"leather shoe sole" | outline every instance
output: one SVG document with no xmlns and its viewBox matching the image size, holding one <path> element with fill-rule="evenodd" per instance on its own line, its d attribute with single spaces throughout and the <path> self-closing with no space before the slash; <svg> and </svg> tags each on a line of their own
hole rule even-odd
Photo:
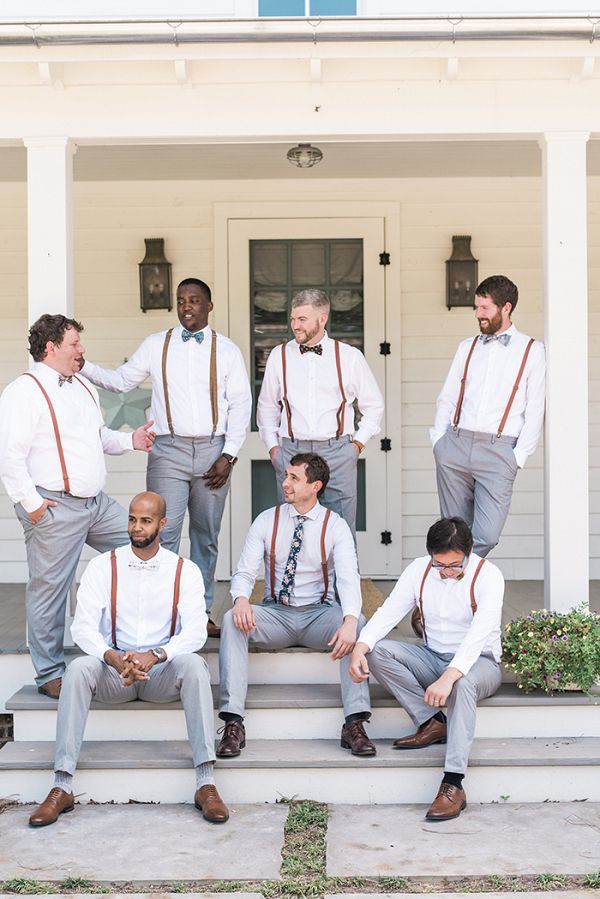
<svg viewBox="0 0 600 899">
<path fill-rule="evenodd" d="M 432 822 L 441 822 L 455 819 L 466 809 L 467 805 L 466 799 L 461 805 L 458 811 L 452 814 L 444 815 L 443 816 L 437 815 L 430 815 L 428 811 L 425 817 L 427 821 Z"/>
<path fill-rule="evenodd" d="M 32 827 L 42 827 L 50 825 L 56 822 L 61 814 L 74 810 L 74 798 L 72 793 L 67 793 L 59 788 L 53 788 L 44 801 L 36 809 L 29 818 L 29 825 Z"/>
</svg>

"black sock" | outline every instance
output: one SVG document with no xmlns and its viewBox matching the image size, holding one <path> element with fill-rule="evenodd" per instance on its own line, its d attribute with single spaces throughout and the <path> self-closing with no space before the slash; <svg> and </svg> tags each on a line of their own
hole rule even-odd
<svg viewBox="0 0 600 899">
<path fill-rule="evenodd" d="M 362 712 L 358 713 L 354 713 L 349 715 L 345 718 L 345 723 L 348 724 L 352 723 L 354 721 L 363 721 L 368 722 L 371 716 L 370 712 Z"/>
<path fill-rule="evenodd" d="M 444 771 L 442 783 L 448 783 L 457 787 L 461 789 L 464 776 L 465 775 L 453 772 L 448 772 Z"/>
<path fill-rule="evenodd" d="M 434 716 L 433 714 L 433 718 L 443 724 L 447 723 L 447 719 L 446 715 L 443 711 L 439 710 Z"/>
<path fill-rule="evenodd" d="M 225 712 L 220 712 L 218 717 L 226 723 L 232 721 L 236 721 L 241 724 L 243 723 L 243 717 L 239 715 L 233 713 Z"/>
</svg>

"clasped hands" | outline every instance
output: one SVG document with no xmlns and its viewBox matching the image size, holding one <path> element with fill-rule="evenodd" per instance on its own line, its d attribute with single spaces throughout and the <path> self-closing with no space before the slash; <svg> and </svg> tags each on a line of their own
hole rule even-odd
<svg viewBox="0 0 600 899">
<path fill-rule="evenodd" d="M 138 681 L 144 682 L 149 680 L 149 671 L 158 661 L 157 657 L 150 651 L 143 652 L 130 650 L 123 653 L 113 650 L 108 650 L 104 656 L 104 661 L 116 670 L 120 677 L 124 688 L 132 685 Z"/>
</svg>

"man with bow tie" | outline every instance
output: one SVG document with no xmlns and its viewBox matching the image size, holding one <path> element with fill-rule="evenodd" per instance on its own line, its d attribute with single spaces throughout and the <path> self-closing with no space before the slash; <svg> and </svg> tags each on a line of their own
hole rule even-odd
<svg viewBox="0 0 600 899">
<path fill-rule="evenodd" d="M 474 306 L 480 334 L 460 343 L 438 400 L 435 422 L 430 432 L 436 465 L 438 490 L 441 512 L 444 517 L 460 516 L 472 528 L 475 552 L 484 558 L 498 542 L 509 511 L 516 474 L 536 448 L 542 432 L 545 402 L 545 356 L 543 344 L 518 331 L 510 319 L 519 299 L 516 285 L 503 275 L 488 277 L 477 287 Z"/>
<path fill-rule="evenodd" d="M 291 457 L 297 453 L 314 452 L 326 460 L 331 472 L 331 478 L 322 498 L 322 503 L 343 517 L 355 535 L 357 491 L 357 460 L 368 440 L 379 433 L 384 404 L 380 389 L 363 355 L 357 348 L 329 337 L 325 329 L 330 311 L 329 299 L 323 291 L 311 289 L 299 292 L 292 299 L 290 321 L 294 339 L 273 350 L 269 355 L 257 407 L 257 422 L 260 436 L 268 451 L 277 476 L 280 498 L 283 498 L 283 479 Z M 355 427 L 355 401 L 361 415 L 359 426 Z"/>
<path fill-rule="evenodd" d="M 105 428 L 96 390 L 77 375 L 84 350 L 80 338 L 82 324 L 63 315 L 44 314 L 30 327 L 29 348 L 35 362 L 31 369 L 7 386 L 0 400 L 0 475 L 24 531 L 29 572 L 26 594 L 28 643 L 39 692 L 57 698 L 65 665 L 63 641 L 67 599 L 84 543 L 101 552 L 123 544 L 127 538 L 127 517 L 125 509 L 103 492 L 106 476 L 104 453 L 118 455 L 132 449 L 150 452 L 154 436 L 148 431 L 153 421 L 128 434 Z"/>
<path fill-rule="evenodd" d="M 150 335 L 124 364 L 112 372 L 85 360 L 82 373 L 96 385 L 115 392 L 129 391 L 151 377 L 152 383 L 151 415 L 155 423 L 156 439 L 147 469 L 147 488 L 165 497 L 169 516 L 161 542 L 166 548 L 178 553 L 185 512 L 189 511 L 190 557 L 201 570 L 205 585 L 206 608 L 209 615 L 208 636 L 219 636 L 219 629 L 209 617 L 213 599 L 219 533 L 232 470 L 245 437 L 251 415 L 251 391 L 241 352 L 233 342 L 210 328 L 207 318 L 213 307 L 209 285 L 197 278 L 186 278 L 177 286 L 178 327 Z"/>
<path fill-rule="evenodd" d="M 196 565 L 161 547 L 159 537 L 167 522 L 164 498 L 150 492 L 137 495 L 130 504 L 128 522 L 129 544 L 90 560 L 78 591 L 76 612 L 72 628 L 73 638 L 85 654 L 68 665 L 58 706 L 55 757 L 55 782 L 48 795 L 29 817 L 30 826 L 41 827 L 55 823 L 59 815 L 74 808 L 73 782 L 91 702 L 114 703 L 141 700 L 155 703 L 181 701 L 184 709 L 196 780 L 194 804 L 210 823 L 224 823 L 230 816 L 215 787 L 213 771 L 215 757 L 213 705 L 208 667 L 204 659 L 196 653 L 206 643 L 206 615 L 204 610 L 202 577 Z"/>
</svg>

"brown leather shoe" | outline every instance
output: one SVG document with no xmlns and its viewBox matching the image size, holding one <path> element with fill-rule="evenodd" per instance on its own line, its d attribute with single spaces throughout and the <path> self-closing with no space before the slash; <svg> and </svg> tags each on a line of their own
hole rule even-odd
<svg viewBox="0 0 600 899">
<path fill-rule="evenodd" d="M 194 805 L 201 811 L 204 818 L 211 823 L 225 823 L 229 817 L 228 809 L 222 800 L 214 784 L 208 784 L 199 788 L 196 792 L 194 798 Z"/>
<path fill-rule="evenodd" d="M 218 733 L 224 733 L 216 751 L 217 758 L 233 758 L 239 756 L 241 751 L 245 746 L 245 729 L 243 723 L 234 719 L 225 723 L 223 727 L 219 729 Z"/>
<path fill-rule="evenodd" d="M 393 742 L 393 749 L 416 749 L 423 748 L 436 743 L 446 744 L 447 731 L 447 727 L 446 723 L 441 722 L 433 717 L 419 727 L 415 733 L 398 739 Z"/>
<path fill-rule="evenodd" d="M 38 693 L 42 694 L 54 699 L 58 699 L 60 695 L 62 684 L 62 677 L 57 677 L 38 687 Z"/>
<path fill-rule="evenodd" d="M 29 818 L 29 824 L 33 827 L 40 827 L 49 825 L 56 822 L 60 814 L 73 810 L 74 806 L 74 798 L 73 793 L 69 793 L 57 787 L 51 790 L 46 798 L 36 809 Z"/>
<path fill-rule="evenodd" d="M 437 795 L 434 801 L 426 814 L 426 820 L 431 821 L 444 821 L 456 818 L 467 807 L 466 795 L 463 789 L 452 784 L 442 782 Z"/>
<path fill-rule="evenodd" d="M 207 637 L 220 638 L 221 634 L 221 628 L 217 625 L 210 619 L 208 619 L 207 628 Z"/>
<path fill-rule="evenodd" d="M 376 755 L 376 749 L 374 745 L 368 737 L 364 729 L 364 720 L 355 720 L 349 723 L 345 723 L 342 728 L 340 740 L 341 747 L 345 749 L 350 749 L 353 755 L 365 757 Z"/>
</svg>

